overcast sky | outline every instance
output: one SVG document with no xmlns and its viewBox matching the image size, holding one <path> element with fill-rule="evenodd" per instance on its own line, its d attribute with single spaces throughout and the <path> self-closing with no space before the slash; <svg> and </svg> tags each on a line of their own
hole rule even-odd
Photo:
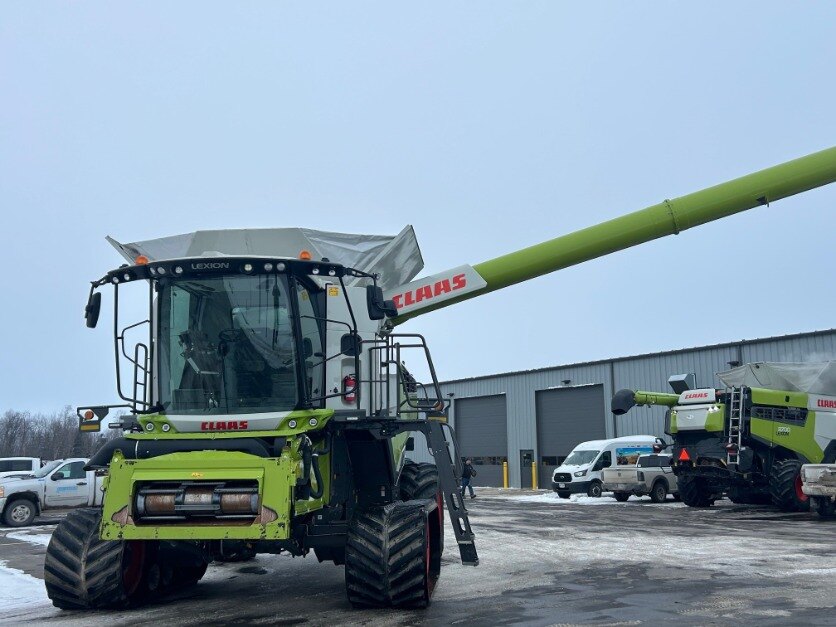
<svg viewBox="0 0 836 627">
<path fill-rule="evenodd" d="M 86 330 L 81 316 L 90 281 L 123 262 L 103 237 L 132 241 L 209 228 L 302 226 L 335 231 L 392 234 L 413 223 L 430 273 L 486 259 L 836 144 L 836 4 L 760 2 L 677 3 L 485 2 L 473 3 L 158 3 L 5 2 L 0 10 L 0 195 L 2 275 L 0 407 L 51 411 L 64 405 L 114 401 L 112 347 L 106 316 L 96 331 Z M 414 319 L 403 328 L 427 335 L 440 377 L 446 379 L 835 327 L 836 294 L 833 285 L 836 186 L 830 186 Z"/>
</svg>

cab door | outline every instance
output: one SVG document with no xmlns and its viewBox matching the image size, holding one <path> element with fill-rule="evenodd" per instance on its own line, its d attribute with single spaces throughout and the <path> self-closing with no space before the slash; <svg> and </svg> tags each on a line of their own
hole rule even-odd
<svg viewBox="0 0 836 627">
<path fill-rule="evenodd" d="M 75 461 L 63 464 L 50 474 L 45 484 L 45 507 L 73 507 L 86 504 L 88 500 L 88 485 L 87 474 L 84 470 L 85 461 Z"/>
</svg>

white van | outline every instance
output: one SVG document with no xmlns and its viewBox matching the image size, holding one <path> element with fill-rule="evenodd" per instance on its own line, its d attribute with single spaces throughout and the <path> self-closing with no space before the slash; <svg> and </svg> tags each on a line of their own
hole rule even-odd
<svg viewBox="0 0 836 627">
<path fill-rule="evenodd" d="M 602 472 L 604 468 L 617 465 L 635 465 L 639 455 L 653 453 L 653 446 L 656 442 L 656 437 L 647 435 L 627 436 L 612 439 L 590 441 L 579 444 L 553 473 L 552 488 L 561 498 L 569 498 L 571 494 L 581 493 L 594 497 L 600 497 L 602 493 Z"/>
</svg>

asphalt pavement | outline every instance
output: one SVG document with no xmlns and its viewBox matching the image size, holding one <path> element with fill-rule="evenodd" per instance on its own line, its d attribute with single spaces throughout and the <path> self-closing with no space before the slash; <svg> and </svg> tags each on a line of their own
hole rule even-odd
<svg viewBox="0 0 836 627">
<path fill-rule="evenodd" d="M 721 625 L 742 621 L 757 621 L 758 625 L 836 625 L 836 523 L 801 514 L 784 514 L 767 507 L 733 505 L 726 500 L 709 509 L 692 509 L 673 501 L 656 505 L 646 499 L 617 503 L 611 498 L 564 501 L 547 492 L 481 489 L 478 498 L 468 502 L 481 562 L 477 568 L 460 565 L 451 529 L 447 530 L 443 569 L 431 607 L 425 611 L 353 610 L 344 597 L 343 567 L 317 562 L 312 554 L 305 558 L 263 555 L 248 563 L 212 565 L 199 585 L 146 607 L 126 611 L 83 613 L 58 611 L 35 584 L 31 602 L 0 613 L 0 624 L 113 625 L 347 625 L 656 625 L 674 622 L 679 625 Z M 54 526 L 42 524 L 27 531 L 0 529 L 0 574 L 41 579 L 45 543 Z"/>
</svg>

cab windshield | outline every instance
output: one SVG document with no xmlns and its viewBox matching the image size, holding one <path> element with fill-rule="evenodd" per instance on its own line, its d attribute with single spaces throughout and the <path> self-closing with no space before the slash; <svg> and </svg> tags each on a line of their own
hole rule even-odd
<svg viewBox="0 0 836 627">
<path fill-rule="evenodd" d="M 160 401 L 167 414 L 229 414 L 292 410 L 298 403 L 296 344 L 287 276 L 274 274 L 257 276 L 222 276 L 172 282 L 162 285 L 160 292 L 159 349 L 159 379 Z"/>
<path fill-rule="evenodd" d="M 564 465 L 578 465 L 576 466 L 591 464 L 597 457 L 600 451 L 594 450 L 575 450 L 563 462 Z"/>
</svg>

